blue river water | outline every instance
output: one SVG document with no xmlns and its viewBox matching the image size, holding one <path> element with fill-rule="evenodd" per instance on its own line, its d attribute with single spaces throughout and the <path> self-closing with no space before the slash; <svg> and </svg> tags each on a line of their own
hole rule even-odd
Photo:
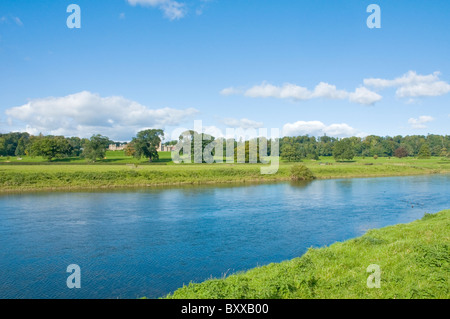
<svg viewBox="0 0 450 319">
<path fill-rule="evenodd" d="M 431 213 L 450 208 L 450 175 L 426 176 L 322 180 L 305 183 L 282 183 L 251 185 L 206 186 L 77 192 L 46 192 L 0 195 L 0 298 L 138 298 L 144 296 L 151 298 L 161 297 L 192 281 L 197 282 L 266 264 L 299 257 L 310 247 L 319 247 L 362 235 L 369 229 L 413 221 L 422 217 L 425 212 Z M 81 270 L 81 289 L 68 289 L 66 282 L 69 275 L 66 267 L 71 264 L 78 264 Z"/>
</svg>

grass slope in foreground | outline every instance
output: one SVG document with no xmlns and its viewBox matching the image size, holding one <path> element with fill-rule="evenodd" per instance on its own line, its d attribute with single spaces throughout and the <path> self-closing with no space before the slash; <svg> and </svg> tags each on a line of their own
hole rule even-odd
<svg viewBox="0 0 450 319">
<path fill-rule="evenodd" d="M 339 242 L 327 247 L 316 249 L 311 248 L 301 257 L 280 263 L 275 263 L 232 275 L 223 279 L 212 279 L 198 284 L 192 283 L 177 290 L 165 298 L 195 299 L 200 298 L 224 299 L 283 298 L 329 298 L 333 299 L 344 298 L 428 298 L 449 298 L 449 261 L 450 209 L 436 214 L 427 214 L 421 219 L 408 224 L 402 224 L 369 231 L 361 237 L 343 242 Z M 367 288 L 367 279 L 370 274 L 365 271 L 370 264 L 378 264 L 381 269 L 381 288 Z"/>
</svg>

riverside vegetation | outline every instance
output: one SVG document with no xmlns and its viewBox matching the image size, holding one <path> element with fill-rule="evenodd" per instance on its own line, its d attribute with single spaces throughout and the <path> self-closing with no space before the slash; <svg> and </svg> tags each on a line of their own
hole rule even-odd
<svg viewBox="0 0 450 319">
<path fill-rule="evenodd" d="M 445 210 L 435 214 L 425 214 L 422 219 L 406 224 L 400 224 L 379 229 L 371 230 L 361 237 L 342 242 L 335 243 L 328 247 L 318 248 L 310 248 L 303 256 L 284 262 L 271 264 L 221 278 L 208 280 L 202 283 L 191 283 L 166 296 L 165 298 L 182 299 L 240 299 L 269 298 L 273 299 L 290 298 L 325 298 L 336 299 L 353 298 L 358 299 L 373 298 L 405 299 L 409 298 L 446 299 L 450 297 L 449 286 L 450 260 L 449 247 L 450 225 L 450 210 Z M 367 285 L 367 279 L 370 274 L 366 270 L 370 264 L 379 264 L 381 271 L 381 287 L 369 289 Z"/>
<path fill-rule="evenodd" d="M 156 152 L 164 136 L 163 130 L 149 129 L 138 133 L 126 146 L 125 151 L 106 151 L 107 146 L 114 142 L 105 136 L 93 135 L 90 139 L 74 137 L 54 136 L 32 136 L 27 133 L 16 133 L 0 134 L 0 192 L 33 190 L 155 186 L 162 185 L 239 182 L 253 182 L 353 177 L 394 176 L 441 173 L 450 173 L 450 136 L 441 135 L 380 137 L 372 135 L 364 138 L 354 137 L 340 139 L 324 136 L 316 138 L 308 136 L 284 137 L 279 140 L 281 162 L 276 174 L 262 175 L 260 169 L 263 164 L 205 164 L 187 163 L 175 166 L 169 152 Z M 200 138 L 202 142 L 200 150 L 194 150 L 195 143 L 191 143 L 191 152 L 196 151 L 203 153 L 213 139 L 217 145 L 235 145 L 235 155 L 238 142 L 233 139 L 224 140 L 192 131 L 185 131 L 180 137 L 180 141 L 185 140 L 190 141 Z M 263 154 L 271 154 L 272 140 L 257 138 L 257 145 L 268 149 Z M 250 141 L 245 141 L 245 153 L 248 162 Z M 173 145 L 177 140 L 165 143 Z"/>
<path fill-rule="evenodd" d="M 123 151 L 106 151 L 106 158 L 93 164 L 89 164 L 84 160 L 77 158 L 68 158 L 47 162 L 43 157 L 0 158 L 0 192 L 36 190 L 63 189 L 76 189 L 130 187 L 140 187 L 164 185 L 215 183 L 284 181 L 306 178 L 295 176 L 293 172 L 299 164 L 295 162 L 281 161 L 278 172 L 271 175 L 261 175 L 260 170 L 261 164 L 174 164 L 171 160 L 170 152 L 159 152 L 159 160 L 151 163 L 146 160 L 141 160 L 125 155 Z M 304 159 L 301 164 L 306 170 L 309 180 L 313 178 L 321 179 L 355 177 L 398 176 L 444 173 L 450 173 L 450 161 L 441 157 L 434 157 L 423 159 L 408 157 L 403 158 L 369 157 L 357 157 L 350 161 L 337 161 L 332 157 L 321 157 L 317 160 Z"/>
</svg>

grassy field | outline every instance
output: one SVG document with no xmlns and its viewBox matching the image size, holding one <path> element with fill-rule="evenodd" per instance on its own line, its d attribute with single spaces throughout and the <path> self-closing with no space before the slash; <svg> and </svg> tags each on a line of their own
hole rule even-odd
<svg viewBox="0 0 450 319">
<path fill-rule="evenodd" d="M 0 164 L 26 164 L 24 165 L 33 164 L 51 165 L 62 164 L 94 165 L 102 164 L 100 165 L 115 164 L 147 164 L 149 161 L 143 158 L 139 160 L 133 157 L 125 155 L 124 151 L 107 151 L 106 154 L 105 159 L 99 160 L 95 163 L 90 163 L 85 159 L 78 157 L 70 157 L 59 159 L 54 159 L 50 162 L 42 157 L 38 156 L 34 157 L 29 156 L 13 157 L 0 157 Z M 159 163 L 166 163 L 171 161 L 171 152 L 159 152 Z"/>
<path fill-rule="evenodd" d="M 20 160 L 16 158 L 0 158 L 0 192 L 39 190 L 128 187 L 141 187 L 165 185 L 243 182 L 260 182 L 289 180 L 291 167 L 295 164 L 281 161 L 278 173 L 271 175 L 261 175 L 260 170 L 261 164 L 175 164 L 171 161 L 170 152 L 161 152 L 159 161 L 151 163 L 143 159 L 139 160 L 125 156 L 122 151 L 108 152 L 104 160 L 91 164 L 84 160 L 76 158 L 69 158 L 48 162 L 40 158 L 32 158 L 24 157 Z M 393 158 L 357 158 L 350 162 L 337 162 L 330 157 L 316 161 L 308 160 L 302 161 L 312 172 L 319 179 L 354 177 L 395 176 L 446 173 L 450 173 L 450 161 L 438 157 L 427 159 L 405 158 L 401 159 Z"/>
<path fill-rule="evenodd" d="M 450 295 L 449 288 L 450 260 L 449 247 L 450 225 L 450 209 L 436 214 L 427 214 L 421 219 L 408 224 L 402 224 L 369 231 L 361 237 L 343 242 L 339 242 L 327 247 L 315 249 L 311 248 L 301 257 L 280 263 L 267 265 L 219 279 L 213 279 L 200 283 L 192 283 L 177 290 L 165 298 L 194 299 L 198 298 L 225 299 L 243 299 L 266 298 L 276 299 L 289 298 L 296 299 L 305 298 L 312 299 L 316 298 L 345 299 L 350 298 L 361 299 L 368 298 L 372 299 L 385 298 L 393 299 L 422 298 L 431 298 L 448 299 Z M 366 268 L 372 264 L 376 264 L 381 268 L 380 288 L 367 288 L 368 273 Z"/>
</svg>

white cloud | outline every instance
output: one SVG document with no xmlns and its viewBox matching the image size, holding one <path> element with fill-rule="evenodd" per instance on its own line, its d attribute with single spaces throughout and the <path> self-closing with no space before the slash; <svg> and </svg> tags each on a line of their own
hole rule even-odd
<svg viewBox="0 0 450 319">
<path fill-rule="evenodd" d="M 220 94 L 223 95 L 227 96 L 231 95 L 235 95 L 242 94 L 243 92 L 242 90 L 237 88 L 231 87 L 227 88 L 226 88 L 220 91 Z"/>
<path fill-rule="evenodd" d="M 298 101 L 302 101 L 317 98 L 335 99 L 342 100 L 348 99 L 351 102 L 366 105 L 372 105 L 382 99 L 382 96 L 364 87 L 357 88 L 354 92 L 348 92 L 344 90 L 339 90 L 333 85 L 321 81 L 312 91 L 304 87 L 289 83 L 280 86 L 264 83 L 252 87 L 244 91 L 233 87 L 227 88 L 221 91 L 221 94 L 225 95 L 238 94 L 243 94 L 248 97 L 255 98 L 267 98 L 292 99 Z"/>
<path fill-rule="evenodd" d="M 307 88 L 290 83 L 286 83 L 280 86 L 276 86 L 265 82 L 260 85 L 256 85 L 246 90 L 239 89 L 232 87 L 221 90 L 222 95 L 242 94 L 245 96 L 253 98 L 267 98 L 290 99 L 297 101 L 302 101 L 317 98 L 321 98 L 343 100 L 348 99 L 350 102 L 365 105 L 372 105 L 381 100 L 382 96 L 368 88 L 382 89 L 396 87 L 396 96 L 400 98 L 409 98 L 407 103 L 412 103 L 416 101 L 412 98 L 427 96 L 439 96 L 444 95 L 450 92 L 450 84 L 439 79 L 440 72 L 427 75 L 419 75 L 414 71 L 410 71 L 402 76 L 392 80 L 377 78 L 372 78 L 364 79 L 364 86 L 358 87 L 352 92 L 344 90 L 338 90 L 335 86 L 321 81 L 312 91 Z"/>
<path fill-rule="evenodd" d="M 187 13 L 185 4 L 183 3 L 172 0 L 127 0 L 128 3 L 133 6 L 139 5 L 144 6 L 154 7 L 159 9 L 163 11 L 166 17 L 171 20 L 179 19 L 184 17 Z"/>
<path fill-rule="evenodd" d="M 288 83 L 287 83 L 280 87 L 265 83 L 255 86 L 245 91 L 244 95 L 248 97 L 257 98 L 267 98 L 269 97 L 285 99 L 285 98 L 297 100 L 306 100 L 311 98 L 311 92 L 307 88 Z"/>
<path fill-rule="evenodd" d="M 410 97 L 433 96 L 439 96 L 444 95 L 450 92 L 450 84 L 442 81 L 431 83 L 422 83 L 412 86 L 408 86 L 399 88 L 396 93 L 398 97 Z"/>
<path fill-rule="evenodd" d="M 419 75 L 414 71 L 410 71 L 400 77 L 392 80 L 374 78 L 364 79 L 364 85 L 381 89 L 393 87 L 397 87 L 396 96 L 401 98 L 410 97 L 437 96 L 444 95 L 450 92 L 450 84 L 439 79 L 440 72 L 434 72 L 433 74 L 425 75 Z"/>
<path fill-rule="evenodd" d="M 427 127 L 425 124 L 433 121 L 434 119 L 433 117 L 429 116 L 421 116 L 418 118 L 410 118 L 408 121 L 412 128 L 417 129 L 423 129 Z"/>
<path fill-rule="evenodd" d="M 372 105 L 382 99 L 382 96 L 372 91 L 371 91 L 364 87 L 359 87 L 361 88 L 357 88 L 354 92 L 350 93 L 349 94 L 349 100 L 354 103 L 362 104 L 367 105 Z"/>
<path fill-rule="evenodd" d="M 360 136 L 364 135 L 364 134 L 344 123 L 327 125 L 320 121 L 298 121 L 294 123 L 288 123 L 284 125 L 282 131 L 284 136 L 296 136 L 301 135 L 322 136 L 325 134 L 329 136 L 342 137 L 356 136 Z"/>
<path fill-rule="evenodd" d="M 190 108 L 182 110 L 170 108 L 151 109 L 134 101 L 118 96 L 105 97 L 86 91 L 62 97 L 50 97 L 39 99 L 33 99 L 24 105 L 11 108 L 5 111 L 11 121 L 19 121 L 26 125 L 26 130 L 34 135 L 40 132 L 47 134 L 71 136 L 89 137 L 93 134 L 103 134 L 115 139 L 128 139 L 142 128 L 161 128 L 178 125 L 188 117 L 198 113 L 197 109 Z"/>
<path fill-rule="evenodd" d="M 346 99 L 348 96 L 350 94 L 343 90 L 337 90 L 336 86 L 323 82 L 320 82 L 315 88 L 313 93 L 312 93 L 311 97 L 325 98 L 332 99 Z"/>
<path fill-rule="evenodd" d="M 234 128 L 239 128 L 246 129 L 253 128 L 255 129 L 264 127 L 263 126 L 263 122 L 258 122 L 244 118 L 240 119 L 227 118 L 223 120 L 223 123 L 229 127 Z"/>
</svg>

